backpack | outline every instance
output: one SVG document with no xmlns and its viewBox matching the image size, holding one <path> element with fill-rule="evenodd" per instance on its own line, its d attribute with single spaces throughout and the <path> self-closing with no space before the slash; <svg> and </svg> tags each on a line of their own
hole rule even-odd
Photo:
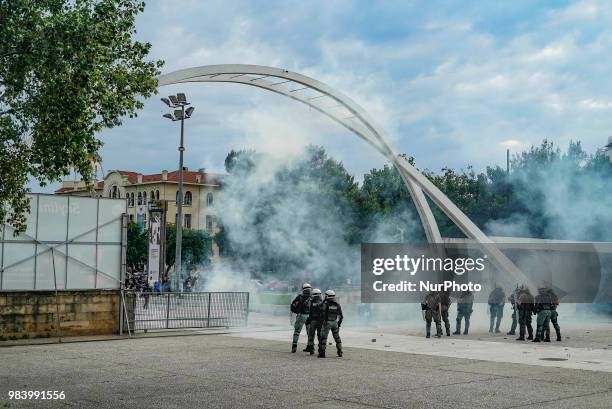
<svg viewBox="0 0 612 409">
<path fill-rule="evenodd" d="M 292 302 L 290 306 L 291 312 L 297 314 L 303 313 L 302 312 L 302 307 L 304 302 L 303 297 L 302 295 L 298 295 Z"/>
</svg>

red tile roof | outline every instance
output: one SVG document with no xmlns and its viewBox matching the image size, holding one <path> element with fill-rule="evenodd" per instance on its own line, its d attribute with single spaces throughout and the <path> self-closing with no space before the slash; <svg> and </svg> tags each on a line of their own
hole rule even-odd
<svg viewBox="0 0 612 409">
<path fill-rule="evenodd" d="M 146 175 L 131 171 L 116 170 L 108 173 L 118 172 L 122 175 L 127 177 L 128 184 L 134 185 L 138 185 L 138 176 L 142 175 L 142 184 L 149 183 L 163 182 L 178 183 L 179 179 L 179 172 L 178 170 L 167 173 L 167 180 L 164 182 L 162 173 Z M 222 175 L 196 171 L 183 171 L 184 183 L 188 184 L 207 185 L 220 185 L 220 179 Z M 84 190 L 83 188 L 63 187 L 55 191 L 55 193 L 64 193 L 74 191 L 80 191 Z M 104 180 L 95 182 L 95 189 L 103 189 L 104 185 Z M 197 179 L 199 175 L 200 180 L 198 183 Z"/>
</svg>

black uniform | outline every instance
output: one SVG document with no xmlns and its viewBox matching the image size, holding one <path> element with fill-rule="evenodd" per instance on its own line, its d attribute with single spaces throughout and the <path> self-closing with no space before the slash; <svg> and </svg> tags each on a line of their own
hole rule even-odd
<svg viewBox="0 0 612 409">
<path fill-rule="evenodd" d="M 310 302 L 310 311 L 309 316 L 307 321 L 308 329 L 308 340 L 307 349 L 311 355 L 314 354 L 314 338 L 316 333 L 320 351 L 321 347 L 321 339 L 323 323 L 323 312 L 322 308 L 323 302 L 322 298 L 319 296 L 313 296 Z"/>
<path fill-rule="evenodd" d="M 519 337 L 517 340 L 525 341 L 525 333 L 527 329 L 529 340 L 533 339 L 532 315 L 534 308 L 534 298 L 529 289 L 525 287 L 522 287 L 519 292 L 516 301 L 516 307 L 518 312 L 519 326 Z"/>
<path fill-rule="evenodd" d="M 436 328 L 436 337 L 440 337 L 442 333 L 440 318 L 440 298 L 438 294 L 434 292 L 429 292 L 425 297 L 424 301 L 421 304 L 422 310 L 425 311 L 426 331 L 426 337 L 429 339 L 432 320 L 435 322 Z"/>
<path fill-rule="evenodd" d="M 338 356 L 342 357 L 342 345 L 339 333 L 339 329 L 343 320 L 343 315 L 341 305 L 333 298 L 328 298 L 322 303 L 321 307 L 323 320 L 323 328 L 319 345 L 319 357 L 325 357 L 325 352 L 329 331 L 331 330 L 336 346 Z"/>
</svg>

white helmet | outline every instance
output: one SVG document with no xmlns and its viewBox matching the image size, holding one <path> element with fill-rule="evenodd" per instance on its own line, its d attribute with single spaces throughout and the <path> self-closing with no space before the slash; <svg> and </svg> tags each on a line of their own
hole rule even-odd
<svg viewBox="0 0 612 409">
<path fill-rule="evenodd" d="M 325 293 L 326 297 L 329 298 L 335 298 L 336 294 L 335 293 L 333 290 L 327 290 Z"/>
<path fill-rule="evenodd" d="M 304 283 L 302 287 L 303 291 L 305 289 L 310 289 L 313 287 L 308 283 Z"/>
<path fill-rule="evenodd" d="M 312 295 L 315 296 L 319 295 L 320 297 L 321 293 L 321 290 L 317 288 L 316 288 L 312 291 Z"/>
</svg>

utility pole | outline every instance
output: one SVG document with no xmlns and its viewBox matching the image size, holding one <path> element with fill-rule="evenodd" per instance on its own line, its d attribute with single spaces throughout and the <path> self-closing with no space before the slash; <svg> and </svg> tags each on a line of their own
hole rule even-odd
<svg viewBox="0 0 612 409">
<path fill-rule="evenodd" d="M 162 98 L 162 101 L 171 108 L 181 108 L 175 109 L 173 114 L 165 114 L 162 116 L 173 121 L 181 120 L 180 144 L 178 149 L 179 153 L 179 184 L 176 203 L 177 207 L 176 222 L 176 235 L 174 275 L 173 280 L 175 283 L 174 288 L 183 293 L 182 256 L 182 208 L 184 195 L 183 194 L 184 170 L 184 120 L 190 118 L 195 108 L 190 106 L 186 111 L 185 106 L 190 105 L 187 101 L 186 97 L 184 93 L 177 93 L 177 96 L 171 95 L 167 98 Z"/>
</svg>

